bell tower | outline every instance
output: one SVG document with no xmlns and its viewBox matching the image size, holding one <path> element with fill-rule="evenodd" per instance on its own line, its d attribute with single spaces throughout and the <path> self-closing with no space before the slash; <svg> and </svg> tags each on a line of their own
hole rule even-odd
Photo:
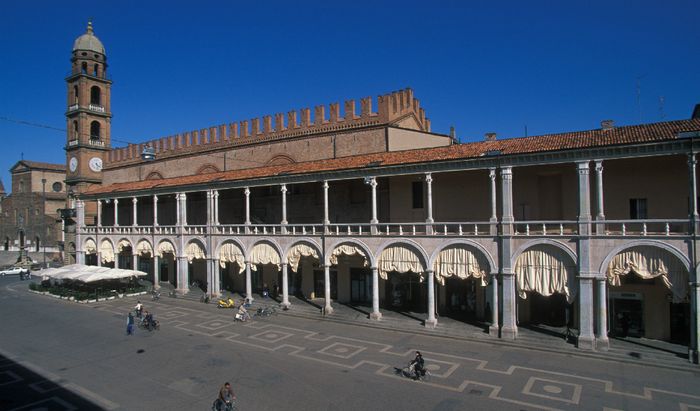
<svg viewBox="0 0 700 411">
<path fill-rule="evenodd" d="M 110 96 L 112 82 L 107 77 L 107 59 L 103 44 L 94 34 L 92 22 L 88 21 L 87 31 L 76 39 L 73 46 L 71 60 L 72 66 L 70 75 L 66 78 L 67 86 L 67 143 L 65 148 L 67 165 L 66 184 L 77 194 L 84 192 L 88 186 L 102 181 L 102 166 L 104 158 L 111 147 L 110 134 L 111 115 Z"/>
</svg>

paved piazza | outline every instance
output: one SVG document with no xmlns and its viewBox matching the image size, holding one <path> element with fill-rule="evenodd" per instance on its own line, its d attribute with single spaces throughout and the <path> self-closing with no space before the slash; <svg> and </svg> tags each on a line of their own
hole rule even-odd
<svg viewBox="0 0 700 411">
<path fill-rule="evenodd" d="M 670 370 L 475 342 L 467 342 L 293 317 L 283 314 L 242 324 L 233 322 L 233 312 L 194 302 L 167 298 L 155 303 L 144 297 L 145 306 L 162 322 L 160 332 L 137 331 L 133 337 L 125 336 L 125 314 L 136 303 L 136 297 L 94 304 L 76 304 L 27 292 L 27 282 L 0 279 L 0 301 L 5 322 L 0 340 L 0 410 L 149 409 L 208 410 L 222 382 L 230 381 L 238 394 L 240 410 L 355 410 L 359 409 L 456 410 L 699 410 L 698 372 Z M 422 351 L 432 376 L 428 382 L 415 382 L 396 374 L 396 369 L 405 366 L 417 348 Z"/>
</svg>

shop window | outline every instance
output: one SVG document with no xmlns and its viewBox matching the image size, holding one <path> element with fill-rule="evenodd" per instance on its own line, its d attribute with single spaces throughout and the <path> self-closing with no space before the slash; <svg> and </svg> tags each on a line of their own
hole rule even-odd
<svg viewBox="0 0 700 411">
<path fill-rule="evenodd" d="M 412 209 L 422 209 L 424 206 L 423 181 L 412 182 Z"/>
<path fill-rule="evenodd" d="M 639 199 L 630 199 L 630 219 L 648 219 L 647 210 L 647 198 L 641 198 Z"/>
</svg>

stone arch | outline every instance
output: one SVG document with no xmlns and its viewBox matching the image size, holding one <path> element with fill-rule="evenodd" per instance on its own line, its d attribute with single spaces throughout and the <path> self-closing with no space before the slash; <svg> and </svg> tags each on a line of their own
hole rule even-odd
<svg viewBox="0 0 700 411">
<path fill-rule="evenodd" d="M 145 179 L 148 180 L 159 180 L 163 179 L 163 175 L 159 172 L 157 171 L 153 171 L 148 174 Z"/>
<path fill-rule="evenodd" d="M 571 259 L 575 266 L 578 260 L 576 254 L 568 247 L 563 243 L 559 241 L 548 239 L 536 239 L 524 243 L 516 249 L 511 258 L 511 267 L 514 267 L 517 260 L 523 252 L 530 248 L 534 246 L 541 245 L 549 245 L 560 249 L 568 255 Z"/>
<path fill-rule="evenodd" d="M 496 262 L 491 254 L 484 246 L 477 242 L 466 239 L 449 240 L 442 244 L 434 250 L 429 259 L 428 267 L 433 267 L 438 256 L 444 249 L 455 246 L 463 246 L 470 247 L 479 252 L 489 265 L 489 274 L 498 274 L 498 267 Z"/>
<path fill-rule="evenodd" d="M 221 268 L 225 268 L 227 263 L 234 263 L 238 264 L 239 274 L 245 270 L 245 257 L 244 248 L 237 240 L 231 239 L 226 239 L 216 246 L 215 249 L 214 257 L 219 260 L 219 265 Z M 228 244 L 236 248 L 233 250 L 226 250 Z M 222 258 L 222 252 L 226 252 L 225 258 Z"/>
<path fill-rule="evenodd" d="M 610 263 L 615 256 L 626 249 L 636 247 L 647 246 L 660 248 L 670 253 L 679 259 L 683 264 L 689 273 L 691 270 L 691 264 L 689 259 L 678 249 L 664 242 L 656 240 L 642 240 L 634 240 L 614 248 L 603 260 L 598 271 L 602 276 L 606 272 Z"/>
<path fill-rule="evenodd" d="M 386 273 L 393 271 L 404 272 L 411 271 L 421 275 L 421 279 L 423 279 L 423 272 L 433 269 L 427 265 L 428 260 L 426 251 L 417 243 L 411 240 L 392 240 L 386 242 L 379 247 L 377 252 L 375 255 L 375 259 L 379 273 L 382 278 L 386 279 Z M 383 253 L 387 250 L 391 249 L 394 247 L 403 247 L 413 253 L 416 258 L 414 262 L 406 261 L 402 262 L 398 265 L 394 264 L 390 264 L 383 267 L 381 266 Z M 422 269 L 421 272 L 417 272 L 411 269 L 407 269 L 412 265 L 416 265 L 416 263 L 420 264 Z"/>
<path fill-rule="evenodd" d="M 498 273 L 494 266 L 493 260 L 489 260 L 490 254 L 479 245 L 469 241 L 453 240 L 436 249 L 433 253 L 430 258 L 428 267 L 432 268 L 436 277 L 440 284 L 445 285 L 445 279 L 455 277 L 459 279 L 465 279 L 472 278 L 480 281 L 482 286 L 486 286 L 489 280 L 489 274 Z"/>
<path fill-rule="evenodd" d="M 132 253 L 134 249 L 133 243 L 127 238 L 121 238 L 117 243 L 117 249 L 120 254 L 124 248 L 128 246 L 132 248 Z"/>
<path fill-rule="evenodd" d="M 186 257 L 190 263 L 196 259 L 206 259 L 207 253 L 206 248 L 204 244 L 201 240 L 195 238 L 190 240 L 187 244 L 184 253 Z"/>
<path fill-rule="evenodd" d="M 307 238 L 303 238 L 295 241 L 288 246 L 284 251 L 282 259 L 282 263 L 289 263 L 293 271 L 296 272 L 298 268 L 299 260 L 305 256 L 310 256 L 301 249 L 305 246 L 315 252 L 319 262 L 323 260 L 323 253 L 317 243 L 311 239 Z M 294 253 L 296 255 L 290 259 L 290 253 Z"/>
<path fill-rule="evenodd" d="M 688 282 L 690 278 L 690 261 L 684 254 L 674 247 L 659 241 L 651 240 L 636 240 L 613 249 L 603 261 L 600 273 L 605 276 L 610 286 L 621 286 L 621 277 L 633 273 L 645 280 L 659 278 L 672 293 L 673 302 L 684 302 L 688 296 Z M 629 254 L 616 261 L 616 257 L 625 252 L 641 251 L 640 255 Z M 661 250 L 661 255 L 652 255 Z M 664 259 L 667 255 L 671 259 Z M 647 254 L 643 253 L 646 248 Z"/>
<path fill-rule="evenodd" d="M 573 303 L 578 291 L 578 285 L 576 281 L 577 261 L 574 253 L 560 242 L 546 239 L 529 241 L 517 249 L 513 256 L 512 265 L 515 276 L 516 290 L 520 298 L 527 299 L 527 292 L 535 292 L 545 297 L 555 294 L 563 294 L 569 303 Z M 521 259 L 526 259 L 521 263 Z"/>
<path fill-rule="evenodd" d="M 83 250 L 84 251 L 86 255 L 93 254 L 97 253 L 97 247 L 96 243 L 94 239 L 90 237 L 89 237 L 84 240 L 82 251 Z"/>
<path fill-rule="evenodd" d="M 277 243 L 272 240 L 267 239 L 255 242 L 245 255 L 246 261 L 251 263 L 251 268 L 253 268 L 256 264 L 261 263 L 266 264 L 268 259 L 270 260 L 269 263 L 276 264 L 281 264 L 283 254 L 281 248 Z M 259 246 L 263 247 L 267 246 L 271 247 L 276 253 L 276 259 L 272 256 L 263 257 L 264 261 L 252 261 L 255 257 L 254 253 L 258 252 L 255 248 Z"/>
<path fill-rule="evenodd" d="M 111 240 L 104 238 L 100 243 L 101 264 L 111 263 L 115 261 L 115 251 L 114 246 Z"/>
<path fill-rule="evenodd" d="M 287 155 L 280 154 L 273 157 L 269 160 L 267 161 L 266 165 L 283 165 L 296 163 L 296 161 L 291 157 Z"/>
<path fill-rule="evenodd" d="M 329 250 L 323 258 L 325 265 L 331 265 L 331 260 L 334 250 L 338 247 L 344 245 L 348 245 L 354 247 L 356 247 L 364 253 L 365 260 L 369 266 L 374 267 L 376 266 L 376 260 L 373 255 L 370 251 L 369 247 L 361 241 L 356 239 L 345 239 L 343 240 L 338 240 L 335 242 L 330 244 L 325 250 Z"/>
<path fill-rule="evenodd" d="M 201 174 L 216 173 L 221 171 L 219 169 L 216 165 L 209 163 L 202 165 L 195 174 Z"/>
<path fill-rule="evenodd" d="M 177 249 L 174 243 L 168 239 L 163 239 L 158 242 L 158 246 L 155 250 L 156 255 L 160 258 L 162 258 L 164 253 L 168 253 L 164 250 L 172 250 L 173 256 L 176 257 L 177 255 Z"/>
<path fill-rule="evenodd" d="M 136 243 L 136 247 L 135 251 L 137 255 L 142 256 L 146 253 L 147 253 L 152 257 L 155 253 L 152 246 L 151 242 L 147 239 L 145 238 L 140 238 Z"/>
</svg>

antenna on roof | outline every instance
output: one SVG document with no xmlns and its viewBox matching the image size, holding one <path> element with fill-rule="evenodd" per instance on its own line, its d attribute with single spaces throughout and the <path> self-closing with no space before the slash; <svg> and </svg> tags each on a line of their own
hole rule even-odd
<svg viewBox="0 0 700 411">
<path fill-rule="evenodd" d="M 524 136 L 527 137 L 528 137 L 528 127 L 526 123 L 524 126 Z"/>
</svg>

